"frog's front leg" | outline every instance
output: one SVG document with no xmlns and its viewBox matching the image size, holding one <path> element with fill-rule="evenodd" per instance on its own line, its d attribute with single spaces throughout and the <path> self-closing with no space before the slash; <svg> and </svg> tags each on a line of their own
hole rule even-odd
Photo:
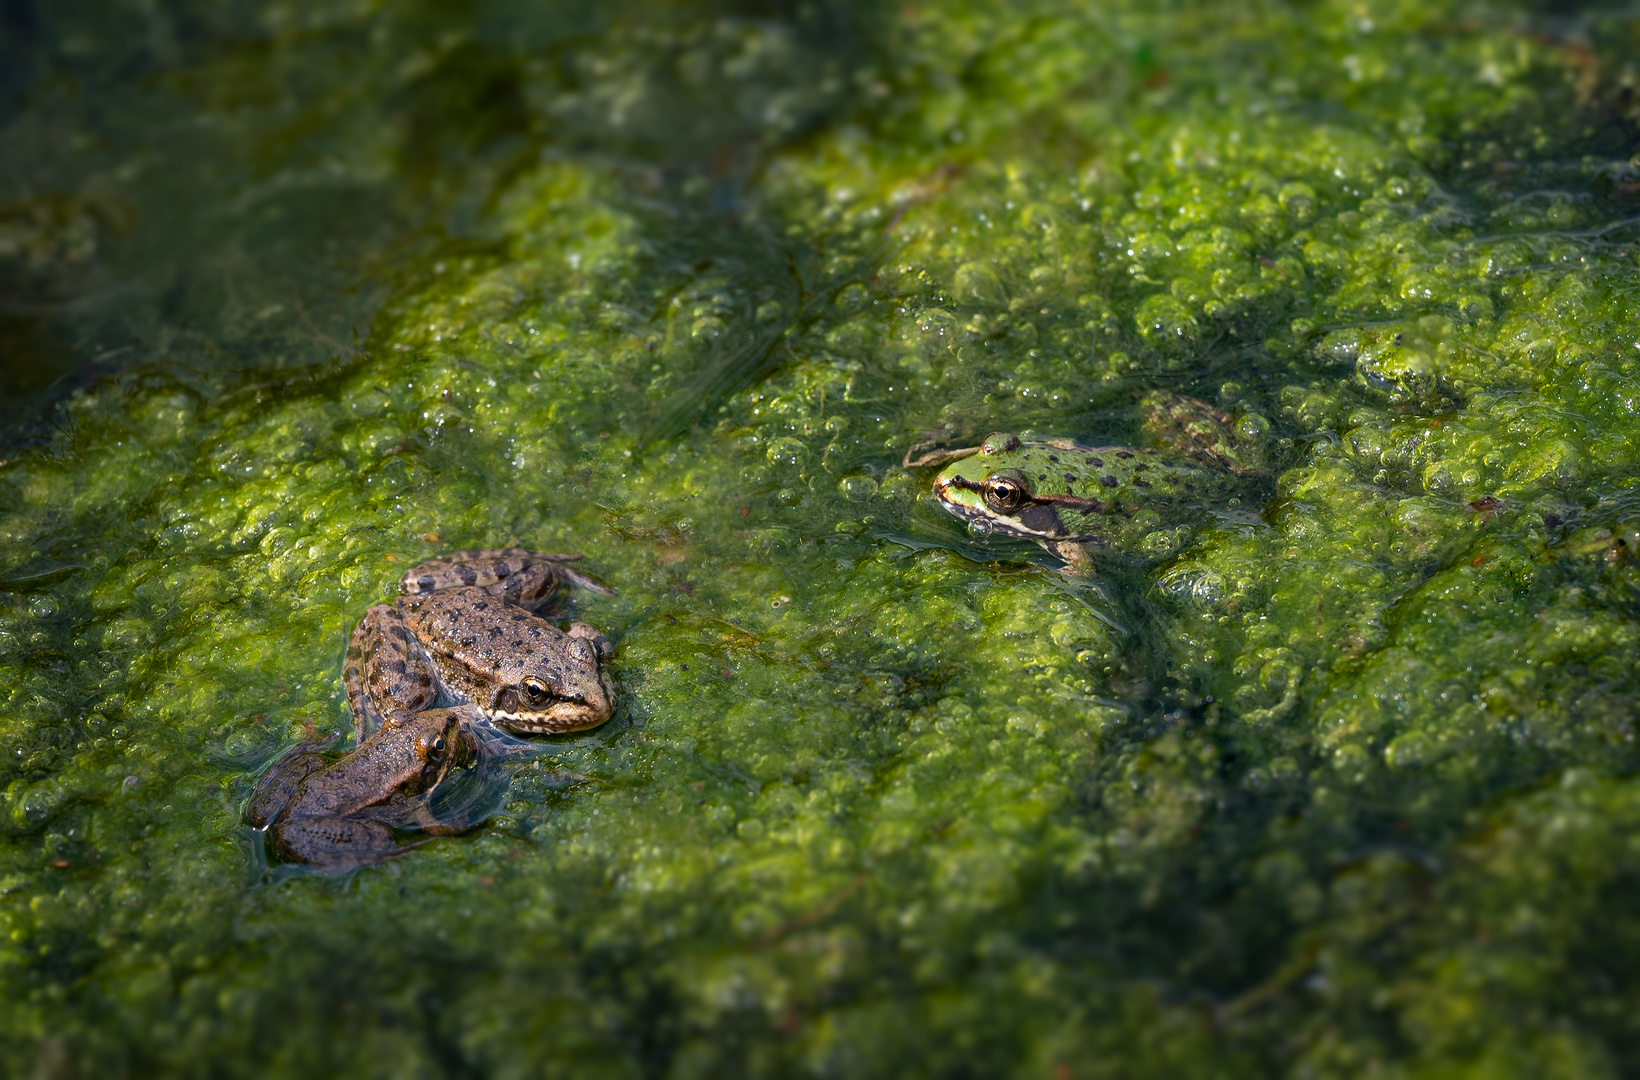
<svg viewBox="0 0 1640 1080">
<path fill-rule="evenodd" d="M 430 836 L 460 835 L 483 823 L 483 818 L 476 817 L 463 809 L 459 812 L 442 819 L 434 815 L 430 809 L 424 804 L 413 817 L 413 825 Z"/>
<path fill-rule="evenodd" d="M 1042 541 L 1042 546 L 1050 553 L 1064 562 L 1063 573 L 1074 577 L 1089 576 L 1094 572 L 1093 562 L 1087 545 L 1081 541 Z"/>
<path fill-rule="evenodd" d="M 283 861 L 300 863 L 337 872 L 392 858 L 417 845 L 396 846 L 391 828 L 380 822 L 347 818 L 307 817 L 277 823 L 269 829 L 269 838 L 275 854 Z"/>
<path fill-rule="evenodd" d="M 550 598 L 561 582 L 607 594 L 613 592 L 607 586 L 567 565 L 582 558 L 577 554 L 541 553 L 516 548 L 461 551 L 427 561 L 411 569 L 400 581 L 401 592 L 411 595 L 464 586 L 481 588 L 516 605 L 533 610 Z"/>
<path fill-rule="evenodd" d="M 383 725 L 385 717 L 399 711 L 415 713 L 432 707 L 438 694 L 437 674 L 395 606 L 375 605 L 366 612 L 351 637 L 344 662 L 344 686 L 355 721 L 358 744 Z"/>
</svg>

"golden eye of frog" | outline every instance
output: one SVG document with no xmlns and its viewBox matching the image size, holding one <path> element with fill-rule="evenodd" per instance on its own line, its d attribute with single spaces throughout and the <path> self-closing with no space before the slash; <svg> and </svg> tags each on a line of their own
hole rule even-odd
<svg viewBox="0 0 1640 1080">
<path fill-rule="evenodd" d="M 922 458 L 919 463 L 950 462 L 934 480 L 933 492 L 946 510 L 967 522 L 976 535 L 994 534 L 1036 540 L 1078 570 L 1085 567 L 1085 548 L 1124 547 L 1154 529 L 1188 520 L 1200 507 L 1228 499 L 1237 474 L 1257 472 L 1264 463 L 1258 439 L 1268 427 L 1243 422 L 1238 429 L 1229 418 L 1195 401 L 1168 394 L 1146 398 L 1146 431 L 1168 442 L 1168 447 L 1089 446 L 1061 439 L 1027 441 L 1006 432 L 991 434 L 980 447 Z"/>
<path fill-rule="evenodd" d="M 497 727 L 519 734 L 561 733 L 594 727 L 608 719 L 615 705 L 615 689 L 603 663 L 612 652 L 607 637 L 587 623 L 574 622 L 565 631 L 531 612 L 565 583 L 609 594 L 610 589 L 566 565 L 580 556 L 536 553 L 516 548 L 460 552 L 417 565 L 400 580 L 401 596 L 393 603 L 370 607 L 351 637 L 344 667 L 344 683 L 361 739 L 388 715 L 417 712 L 438 705 L 475 711 Z"/>
<path fill-rule="evenodd" d="M 338 872 L 393 857 L 417 845 L 396 845 L 392 828 L 416 824 L 430 832 L 460 831 L 461 824 L 436 822 L 426 810 L 431 793 L 453 769 L 472 760 L 475 749 L 456 711 L 439 709 L 393 716 L 343 758 L 330 764 L 310 743 L 301 745 L 270 768 L 253 793 L 245 820 L 254 827 L 265 828 L 271 849 L 279 858 Z"/>
</svg>

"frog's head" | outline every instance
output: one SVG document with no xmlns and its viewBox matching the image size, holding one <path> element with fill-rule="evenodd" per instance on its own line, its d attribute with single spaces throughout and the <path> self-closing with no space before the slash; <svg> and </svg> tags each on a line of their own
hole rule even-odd
<svg viewBox="0 0 1640 1080">
<path fill-rule="evenodd" d="M 463 729 L 459 713 L 446 709 L 432 709 L 414 713 L 400 712 L 389 718 L 384 726 L 385 735 L 410 752 L 397 759 L 404 761 L 393 789 L 402 792 L 421 792 L 431 790 L 454 768 L 466 763 L 471 754 L 470 738 Z"/>
<path fill-rule="evenodd" d="M 501 728 L 519 734 L 553 734 L 583 730 L 604 723 L 614 711 L 615 697 L 613 682 L 602 666 L 612 650 L 606 637 L 586 623 L 573 623 L 566 633 L 547 626 L 533 648 L 509 656 L 498 665 L 492 691 L 487 701 L 478 702 L 481 711 Z"/>
<path fill-rule="evenodd" d="M 1067 491 L 1058 457 L 1070 454 L 1053 444 L 1023 443 L 1015 434 L 995 433 L 987 437 L 977 451 L 950 464 L 936 477 L 933 490 L 943 507 L 968 523 L 971 530 L 981 535 L 998 534 L 1038 540 L 1061 539 L 1081 530 L 1068 529 L 1062 512 L 1073 512 L 1079 521 L 1082 515 L 1105 512 L 1105 503 Z M 1053 473 L 1046 470 L 1052 454 Z"/>
<path fill-rule="evenodd" d="M 433 709 L 417 714 L 421 719 L 421 725 L 416 733 L 415 752 L 427 767 L 440 772 L 469 763 L 474 750 L 471 737 L 463 727 L 459 713 L 446 709 Z"/>
</svg>

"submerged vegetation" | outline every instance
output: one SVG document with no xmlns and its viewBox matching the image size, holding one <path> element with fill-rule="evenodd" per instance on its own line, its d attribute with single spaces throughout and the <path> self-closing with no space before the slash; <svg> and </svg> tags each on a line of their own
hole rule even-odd
<svg viewBox="0 0 1640 1080">
<path fill-rule="evenodd" d="M 15 1071 L 716 1076 L 1628 1075 L 1639 1057 L 1636 724 L 1640 683 L 1640 181 L 1635 20 L 1450 3 L 1174 4 L 981 3 L 571 14 L 486 3 L 392 7 L 315 2 L 166 15 L 109 5 L 81 28 L 18 4 L 40 39 L 140 42 L 141 65 L 91 47 L 33 54 L 1 144 L 14 167 L 42 110 L 93 110 L 52 93 L 54 71 L 141 80 L 127 111 L 214 168 L 142 184 L 129 132 L 90 144 L 78 190 L 20 191 L 0 212 L 0 253 L 8 349 L 103 351 L 17 432 L 0 474 L 0 927 L 0 1037 Z M 445 550 L 513 545 L 579 553 L 617 595 L 577 594 L 572 610 L 616 642 L 617 715 L 520 767 L 489 824 L 337 881 L 268 867 L 243 812 L 259 770 L 308 735 L 350 726 L 339 677 L 348 631 L 410 565 Z M 1277 467 L 1199 523 L 1157 531 L 1076 581 L 1033 546 L 966 536 L 901 455 L 927 439 L 971 446 L 990 431 L 1142 445 L 1141 402 L 1160 391 L 1204 401 L 1267 441 Z"/>
</svg>

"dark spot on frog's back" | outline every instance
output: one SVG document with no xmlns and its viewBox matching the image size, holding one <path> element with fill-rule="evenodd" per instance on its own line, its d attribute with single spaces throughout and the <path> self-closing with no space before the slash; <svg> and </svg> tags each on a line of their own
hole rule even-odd
<svg viewBox="0 0 1640 1080">
<path fill-rule="evenodd" d="M 1117 457 L 1124 459 L 1130 459 L 1134 456 L 1131 452 L 1123 450 L 1117 452 Z"/>
<path fill-rule="evenodd" d="M 1096 468 L 1103 468 L 1103 463 L 1102 459 L 1096 456 L 1088 455 L 1088 462 Z"/>
<path fill-rule="evenodd" d="M 1114 488 L 1120 485 L 1116 476 L 1106 475 L 1100 477 L 1100 483 L 1107 488 Z"/>
<path fill-rule="evenodd" d="M 1062 521 L 1052 506 L 1037 504 L 1028 507 L 1018 515 L 1019 521 L 1028 529 L 1036 533 L 1046 535 L 1063 535 L 1064 529 Z"/>
</svg>

